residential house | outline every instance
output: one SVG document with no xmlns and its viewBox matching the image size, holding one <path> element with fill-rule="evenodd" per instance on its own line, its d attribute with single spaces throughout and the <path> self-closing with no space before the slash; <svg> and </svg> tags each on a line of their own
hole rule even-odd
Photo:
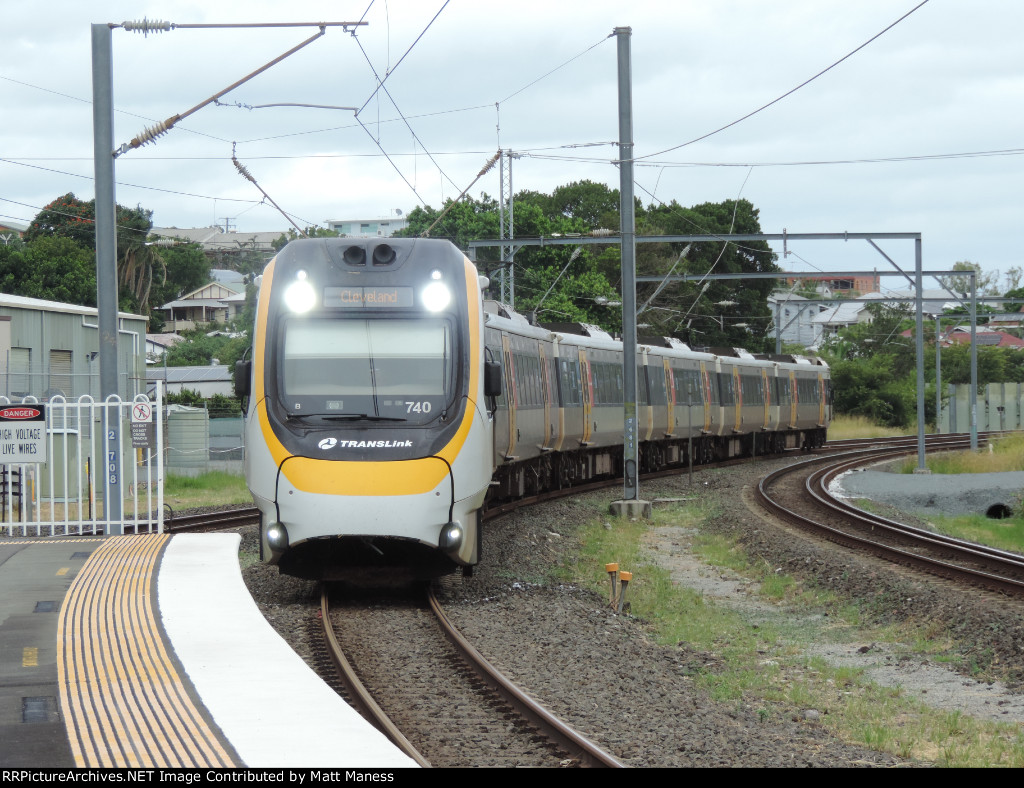
<svg viewBox="0 0 1024 788">
<path fill-rule="evenodd" d="M 820 334 L 821 328 L 813 322 L 813 318 L 829 306 L 824 302 L 810 299 L 789 292 L 777 291 L 768 296 L 767 302 L 773 317 L 773 322 L 768 331 L 769 336 L 780 337 L 783 343 L 801 345 L 806 348 L 814 345 Z"/>
<path fill-rule="evenodd" d="M 1005 332 L 997 330 L 984 326 L 978 326 L 976 330 L 976 343 L 978 347 L 1008 347 L 1017 349 L 1024 348 L 1024 340 Z M 958 326 L 945 334 L 944 341 L 946 346 L 953 345 L 970 344 L 971 334 L 969 326 Z"/>
<path fill-rule="evenodd" d="M 165 328 L 172 333 L 192 329 L 215 322 L 226 322 L 239 314 L 245 304 L 245 287 L 236 283 L 227 283 L 214 281 L 175 300 L 161 306 L 160 310 L 165 313 L 166 321 Z"/>
<path fill-rule="evenodd" d="M 408 220 L 398 211 L 396 216 L 384 218 L 370 219 L 354 219 L 328 220 L 327 224 L 330 229 L 348 237 L 390 237 L 396 232 L 408 226 Z"/>
<path fill-rule="evenodd" d="M 6 245 L 15 239 L 22 237 L 28 226 L 21 223 L 8 220 L 0 220 L 0 245 Z"/>
<path fill-rule="evenodd" d="M 167 352 L 171 347 L 184 339 L 180 334 L 170 333 L 164 333 L 156 334 L 146 333 L 146 358 L 147 364 L 159 363 L 163 359 Z"/>
</svg>

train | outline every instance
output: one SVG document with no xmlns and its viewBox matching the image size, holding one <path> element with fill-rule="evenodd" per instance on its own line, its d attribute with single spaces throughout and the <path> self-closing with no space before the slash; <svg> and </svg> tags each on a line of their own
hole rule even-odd
<svg viewBox="0 0 1024 788">
<path fill-rule="evenodd" d="M 244 404 L 246 482 L 260 511 L 260 555 L 286 574 L 315 579 L 345 579 L 364 572 L 401 572 L 420 578 L 457 571 L 469 576 L 481 558 L 481 512 L 487 507 L 547 490 L 623 475 L 623 344 L 596 326 L 581 324 L 534 325 L 506 305 L 482 298 L 488 281 L 453 243 L 437 239 L 318 238 L 293 240 L 267 265 L 260 283 L 251 355 L 235 365 L 235 387 Z M 832 400 L 828 365 L 816 357 L 754 355 L 740 349 L 694 350 L 675 338 L 641 337 L 637 350 L 637 413 L 640 471 L 822 446 L 826 439 Z"/>
</svg>

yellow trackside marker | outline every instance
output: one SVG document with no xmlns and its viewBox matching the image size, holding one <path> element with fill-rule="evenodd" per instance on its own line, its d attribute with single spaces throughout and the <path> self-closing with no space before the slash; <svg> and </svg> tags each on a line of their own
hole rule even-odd
<svg viewBox="0 0 1024 788">
<path fill-rule="evenodd" d="M 63 576 L 67 574 L 70 570 L 69 568 L 65 567 L 60 569 L 56 572 L 56 576 Z"/>
<path fill-rule="evenodd" d="M 38 647 L 27 647 L 23 649 L 22 667 L 38 667 Z"/>
<path fill-rule="evenodd" d="M 611 589 L 610 590 L 610 604 L 614 607 L 617 590 L 617 582 L 619 567 L 618 563 L 606 563 L 605 569 L 609 576 Z"/>
</svg>

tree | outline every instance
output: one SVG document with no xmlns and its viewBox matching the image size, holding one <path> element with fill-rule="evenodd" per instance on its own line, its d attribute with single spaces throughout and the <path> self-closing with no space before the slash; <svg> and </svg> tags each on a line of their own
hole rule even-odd
<svg viewBox="0 0 1024 788">
<path fill-rule="evenodd" d="M 738 346 L 757 351 L 770 349 L 767 328 L 772 318 L 767 299 L 775 285 L 774 279 L 747 279 L 667 284 L 658 294 L 644 318 L 656 334 L 680 336 L 695 346 Z M 685 244 L 652 244 L 637 248 L 637 272 L 644 275 L 668 275 L 674 269 L 675 274 L 723 274 L 768 273 L 781 270 L 775 264 L 776 257 L 766 242 L 742 242 L 715 241 L 691 244 L 688 251 Z M 748 200 L 708 203 L 685 209 L 674 201 L 650 207 L 638 215 L 639 231 L 648 234 L 701 234 L 760 233 L 759 212 Z M 638 291 L 638 303 L 643 304 L 653 293 L 656 285 L 649 284 Z"/>
<path fill-rule="evenodd" d="M 342 237 L 342 234 L 335 230 L 316 226 L 307 226 L 303 231 L 302 235 L 290 228 L 272 243 L 275 252 L 279 251 L 289 242 L 303 237 L 308 238 L 335 237 Z"/>
<path fill-rule="evenodd" d="M 189 243 L 163 247 L 161 253 L 166 272 L 165 280 L 153 289 L 151 302 L 156 306 L 160 306 L 180 296 L 193 291 L 210 281 L 210 266 L 209 261 L 198 244 Z"/>
<path fill-rule="evenodd" d="M 854 324 L 839 331 L 838 335 L 825 343 L 821 352 L 826 359 L 832 361 L 884 358 L 892 376 L 901 377 L 916 369 L 916 352 L 914 339 L 902 336 L 902 332 L 912 325 L 910 306 L 905 304 L 894 306 L 879 303 L 866 305 L 865 309 L 872 317 L 872 321 Z"/>
<path fill-rule="evenodd" d="M 871 357 L 849 360 L 834 361 L 831 366 L 832 389 L 835 393 L 834 407 L 838 413 L 864 416 L 879 424 L 896 427 L 905 427 L 912 423 L 916 415 L 916 386 L 909 376 L 899 377 L 894 375 L 890 357 L 882 354 Z"/>
<path fill-rule="evenodd" d="M 499 234 L 499 214 L 497 201 L 482 192 L 479 201 L 469 196 L 456 203 L 448 199 L 440 211 L 428 206 L 418 206 L 407 214 L 407 226 L 394 234 L 397 237 L 420 237 L 429 231 L 429 237 L 449 239 L 461 249 L 467 249 L 469 241 L 485 238 L 497 238 Z"/>
<path fill-rule="evenodd" d="M 19 249 L 8 247 L 0 247 L 0 291 L 11 294 L 66 303 L 95 306 L 97 297 L 97 286 L 93 252 L 68 237 L 41 237 Z"/>
<path fill-rule="evenodd" d="M 1015 266 L 1010 268 L 1005 272 L 1004 277 L 1006 281 L 1005 288 L 1007 290 L 1015 290 L 1021 286 L 1022 279 L 1024 279 L 1024 268 L 1017 266 Z"/>
<path fill-rule="evenodd" d="M 1004 312 L 1018 312 L 1024 309 L 1024 286 L 1006 291 L 1004 295 L 1007 299 L 1013 299 L 1004 302 Z"/>
<path fill-rule="evenodd" d="M 151 307 L 149 297 L 155 278 L 164 276 L 164 267 L 158 247 L 147 245 L 146 239 L 152 227 L 152 211 L 140 207 L 128 208 L 117 204 L 115 211 L 118 279 L 121 307 L 148 315 Z M 33 220 L 24 235 L 28 246 L 44 238 L 68 238 L 94 254 L 95 246 L 95 200 L 83 201 L 69 193 L 47 204 Z"/>
<path fill-rule="evenodd" d="M 602 228 L 619 229 L 619 191 L 610 189 L 604 184 L 584 180 L 555 188 L 548 200 L 548 217 L 559 216 L 580 221 L 587 229 L 597 229 Z"/>
<path fill-rule="evenodd" d="M 181 333 L 188 340 L 176 344 L 167 350 L 166 359 L 168 366 L 208 366 L 215 362 L 232 367 L 249 346 L 250 342 L 247 336 L 240 337 L 210 336 L 199 330 Z"/>
<path fill-rule="evenodd" d="M 959 261 L 953 264 L 952 270 L 959 271 L 971 271 L 975 272 L 976 291 L 978 295 L 998 295 L 998 286 L 999 272 L 984 273 L 980 264 L 967 261 Z M 955 275 L 940 278 L 941 283 L 957 294 L 963 297 L 969 296 L 971 289 L 970 277 L 961 275 Z"/>
</svg>

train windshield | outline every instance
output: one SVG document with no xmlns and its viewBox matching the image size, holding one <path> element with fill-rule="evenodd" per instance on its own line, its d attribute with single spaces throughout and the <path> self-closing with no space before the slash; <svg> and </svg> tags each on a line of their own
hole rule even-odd
<svg viewBox="0 0 1024 788">
<path fill-rule="evenodd" d="M 425 424 L 441 416 L 452 401 L 454 349 L 450 322 L 440 318 L 414 319 L 307 319 L 287 321 L 283 341 L 282 393 L 285 406 L 291 414 L 336 420 L 404 422 L 408 424 Z"/>
</svg>

